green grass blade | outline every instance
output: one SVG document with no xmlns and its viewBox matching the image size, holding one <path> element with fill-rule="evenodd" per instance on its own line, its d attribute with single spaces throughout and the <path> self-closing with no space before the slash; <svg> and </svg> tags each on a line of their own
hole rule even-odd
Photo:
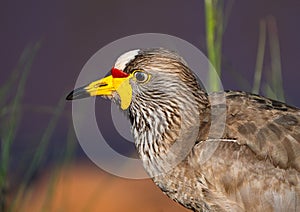
<svg viewBox="0 0 300 212">
<path fill-rule="evenodd" d="M 36 150 L 32 160 L 23 179 L 22 184 L 19 189 L 17 193 L 16 197 L 13 202 L 10 209 L 11 211 L 15 211 L 16 208 L 21 200 L 26 188 L 30 180 L 33 175 L 37 170 L 42 163 L 44 159 L 44 155 L 46 151 L 52 135 L 59 119 L 63 111 L 65 104 L 65 97 L 64 97 L 62 98 L 61 98 L 58 104 L 54 109 L 54 114 L 51 118 L 46 129 L 43 134 L 39 145 Z"/>
<path fill-rule="evenodd" d="M 225 31 L 227 27 L 229 21 L 228 21 L 233 7 L 235 0 L 228 0 L 226 6 L 225 4 L 225 9 L 223 17 L 223 31 Z"/>
<path fill-rule="evenodd" d="M 74 157 L 75 152 L 78 144 L 76 140 L 76 138 L 73 127 L 73 122 L 70 123 L 67 135 L 66 151 L 64 155 L 64 164 L 66 165 L 70 164 L 70 163 Z"/>
<path fill-rule="evenodd" d="M 17 127 L 20 119 L 21 113 L 21 102 L 23 95 L 25 86 L 27 79 L 27 77 L 34 59 L 37 52 L 40 47 L 40 42 L 37 42 L 34 46 L 28 47 L 22 55 L 20 60 L 25 61 L 23 67 L 19 67 L 22 72 L 19 82 L 17 84 L 17 92 L 10 106 L 11 112 L 9 117 L 0 135 L 1 139 L 1 151 L 0 174 L 0 191 L 1 209 L 3 212 L 6 208 L 7 196 L 6 198 L 7 192 L 6 192 L 8 185 L 8 171 L 11 155 L 11 147 L 16 135 Z M 10 87 L 8 86 L 2 89 L 2 91 Z M 2 93 L 3 96 L 7 94 Z M 12 82 L 15 80 L 11 80 Z M 30 50 L 27 49 L 30 48 Z"/>
<path fill-rule="evenodd" d="M 214 11 L 213 1 L 211 0 L 205 0 L 205 5 L 206 25 L 206 35 L 207 51 L 208 57 L 212 65 L 216 66 L 216 62 L 215 45 L 215 24 Z M 210 69 L 209 76 L 209 81 L 210 91 L 218 90 L 219 86 L 216 83 L 215 77 L 216 79 L 215 73 L 211 70 Z"/>
<path fill-rule="evenodd" d="M 255 72 L 253 85 L 252 90 L 252 92 L 258 94 L 260 89 L 261 80 L 263 67 L 264 57 L 265 53 L 266 39 L 267 35 L 266 34 L 266 22 L 265 20 L 261 20 L 260 23 L 259 40 L 258 44 L 258 48 L 257 55 Z"/>
<path fill-rule="evenodd" d="M 222 46 L 222 42 L 224 29 L 224 15 L 223 8 L 224 10 L 224 5 L 223 1 L 215 0 L 205 0 L 205 9 L 206 31 L 206 41 L 208 58 L 215 69 L 216 73 L 210 69 L 209 76 L 209 92 L 218 91 L 221 87 L 217 79 L 221 76 Z"/>
<path fill-rule="evenodd" d="M 273 91 L 276 95 L 276 99 L 280 101 L 285 101 L 283 85 L 282 76 L 282 70 L 280 50 L 279 38 L 278 34 L 278 30 L 276 21 L 274 17 L 270 16 L 267 20 L 267 24 L 269 33 L 269 40 L 271 59 L 271 66 L 272 70 L 271 75 L 271 83 Z"/>
</svg>

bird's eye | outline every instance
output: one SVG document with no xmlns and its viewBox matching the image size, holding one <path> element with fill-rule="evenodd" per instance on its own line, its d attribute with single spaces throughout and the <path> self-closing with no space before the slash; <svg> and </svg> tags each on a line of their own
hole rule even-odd
<svg viewBox="0 0 300 212">
<path fill-rule="evenodd" d="M 146 82 L 148 79 L 148 74 L 144 72 L 140 71 L 136 71 L 134 74 L 135 79 L 139 82 Z"/>
</svg>

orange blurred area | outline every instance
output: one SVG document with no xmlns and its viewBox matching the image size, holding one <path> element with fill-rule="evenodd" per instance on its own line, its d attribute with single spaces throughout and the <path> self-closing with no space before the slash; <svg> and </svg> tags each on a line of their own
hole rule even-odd
<svg viewBox="0 0 300 212">
<path fill-rule="evenodd" d="M 85 211 L 91 212 L 95 211 L 116 212 L 122 211 L 123 212 L 148 211 L 171 212 L 185 212 L 189 211 L 163 194 L 160 190 L 150 179 L 142 180 L 132 180 L 124 179 L 110 175 L 93 165 L 84 163 L 78 164 L 75 163 L 67 167 L 58 168 L 51 170 L 33 184 L 26 192 L 23 202 L 17 207 L 17 211 L 33 212 L 48 211 L 73 211 L 78 212 Z"/>
</svg>

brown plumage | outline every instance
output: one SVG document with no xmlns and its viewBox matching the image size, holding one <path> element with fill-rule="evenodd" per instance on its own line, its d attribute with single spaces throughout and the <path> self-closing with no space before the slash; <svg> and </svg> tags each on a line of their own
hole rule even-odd
<svg viewBox="0 0 300 212">
<path fill-rule="evenodd" d="M 212 211 L 299 211 L 300 207 L 300 186 L 299 182 L 300 172 L 299 166 L 300 162 L 300 110 L 272 100 L 256 95 L 240 92 L 228 91 L 226 94 L 226 106 L 227 104 L 226 127 L 222 139 L 211 141 L 214 142 L 219 142 L 216 150 L 210 158 L 204 163 L 199 162 L 200 155 L 206 150 L 205 144 L 209 140 L 203 141 L 199 140 L 188 157 L 188 161 L 183 166 L 193 170 L 189 177 L 191 180 L 191 192 L 194 192 L 193 196 L 197 196 L 201 192 L 200 200 L 183 205 L 197 211 L 205 210 Z M 190 202 L 179 197 L 180 202 Z M 197 184 L 198 190 L 193 186 Z M 196 202 L 204 204 L 198 205 Z"/>
<path fill-rule="evenodd" d="M 222 103 L 211 105 L 207 94 L 201 89 L 192 73 L 185 62 L 175 53 L 161 49 L 135 51 L 119 58 L 114 67 L 127 73 L 132 91 L 132 98 L 127 109 L 132 125 L 132 131 L 137 149 L 146 170 L 163 192 L 177 202 L 194 211 L 300 211 L 300 109 L 260 96 L 238 91 L 229 91 L 225 92 L 226 104 Z M 221 114 L 211 114 L 213 108 L 225 108 L 226 117 L 225 130 L 221 137 L 214 138 L 209 132 L 212 120 L 222 123 Z M 116 88 L 109 96 L 118 104 L 123 101 Z M 68 99 L 80 98 L 77 92 L 69 94 Z M 87 86 L 82 89 L 91 93 Z M 208 155 L 210 148 L 214 150 Z M 195 138 L 190 144 L 190 138 Z M 214 94 L 217 99 L 219 94 Z"/>
</svg>

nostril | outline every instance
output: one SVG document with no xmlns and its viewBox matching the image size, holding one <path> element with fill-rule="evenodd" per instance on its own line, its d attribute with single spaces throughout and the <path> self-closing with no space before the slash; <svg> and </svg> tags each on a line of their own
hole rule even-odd
<svg viewBox="0 0 300 212">
<path fill-rule="evenodd" d="M 98 83 L 93 86 L 96 88 L 105 86 L 109 85 L 106 83 Z"/>
</svg>

